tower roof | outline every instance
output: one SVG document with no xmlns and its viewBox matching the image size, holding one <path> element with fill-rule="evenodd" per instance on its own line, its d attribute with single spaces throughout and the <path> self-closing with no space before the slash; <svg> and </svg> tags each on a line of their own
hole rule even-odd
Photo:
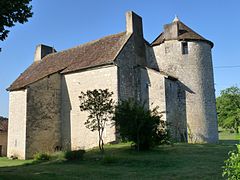
<svg viewBox="0 0 240 180">
<path fill-rule="evenodd" d="M 158 45 L 162 43 L 166 40 L 177 40 L 182 41 L 180 40 L 193 41 L 203 41 L 207 43 L 212 47 L 215 45 L 210 41 L 206 39 L 194 31 L 182 22 L 181 22 L 177 16 L 176 16 L 172 23 L 168 25 L 164 25 L 167 26 L 176 26 L 177 28 L 177 35 L 174 37 L 170 38 L 166 38 L 166 33 L 165 31 L 160 34 L 151 44 L 151 46 L 153 46 Z"/>
</svg>

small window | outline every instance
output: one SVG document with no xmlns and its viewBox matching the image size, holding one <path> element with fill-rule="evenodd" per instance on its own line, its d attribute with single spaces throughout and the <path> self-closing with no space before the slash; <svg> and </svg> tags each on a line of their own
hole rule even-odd
<svg viewBox="0 0 240 180">
<path fill-rule="evenodd" d="M 186 42 L 182 42 L 182 54 L 188 54 L 188 43 Z"/>
</svg>

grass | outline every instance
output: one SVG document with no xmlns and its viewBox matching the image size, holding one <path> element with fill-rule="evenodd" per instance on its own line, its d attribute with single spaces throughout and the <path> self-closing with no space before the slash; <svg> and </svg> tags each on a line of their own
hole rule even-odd
<svg viewBox="0 0 240 180">
<path fill-rule="evenodd" d="M 65 161 L 61 153 L 60 154 L 56 154 L 54 160 L 46 162 L 36 163 L 32 160 L 22 161 L 24 160 L 10 160 L 6 158 L 0 158 L 0 180 L 10 180 L 14 179 L 21 180 L 39 180 L 41 179 L 48 180 L 83 179 L 165 179 L 169 180 L 174 179 L 192 179 L 222 179 L 221 175 L 222 171 L 223 162 L 227 159 L 229 151 L 234 149 L 234 144 L 239 143 L 240 136 L 235 134 L 231 134 L 226 131 L 221 131 L 219 135 L 221 140 L 219 144 L 215 145 L 205 144 L 188 144 L 180 143 L 173 146 L 167 145 L 158 147 L 150 151 L 138 153 L 131 149 L 129 143 L 105 146 L 106 150 L 104 158 L 96 149 L 88 151 L 85 155 L 83 161 Z"/>
</svg>

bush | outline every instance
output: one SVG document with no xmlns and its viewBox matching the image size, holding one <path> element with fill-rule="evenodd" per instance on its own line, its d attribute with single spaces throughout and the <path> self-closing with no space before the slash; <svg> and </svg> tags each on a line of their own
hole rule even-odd
<svg viewBox="0 0 240 180">
<path fill-rule="evenodd" d="M 36 153 L 34 156 L 34 160 L 39 161 L 46 161 L 50 160 L 51 157 L 50 154 L 46 153 Z"/>
<path fill-rule="evenodd" d="M 229 153 L 230 157 L 225 162 L 225 166 L 222 168 L 224 169 L 223 172 L 223 177 L 226 176 L 227 176 L 229 180 L 236 180 L 240 179 L 240 144 L 238 145 L 237 146 L 237 151 L 230 151 Z"/>
<path fill-rule="evenodd" d="M 158 106 L 152 110 L 147 110 L 144 105 L 139 102 L 132 100 L 126 100 L 128 101 L 123 101 L 116 106 L 115 113 L 113 120 L 115 120 L 115 124 L 118 129 L 117 130 L 123 140 L 132 141 L 134 142 L 134 147 L 138 150 L 146 150 L 154 146 L 162 143 L 165 139 L 169 137 L 166 129 L 166 125 L 165 121 L 161 120 L 162 114 L 158 112 Z"/>
<path fill-rule="evenodd" d="M 65 152 L 65 158 L 68 160 L 82 160 L 83 158 L 84 153 L 85 155 L 85 150 L 76 150 L 72 151 L 69 151 Z"/>
</svg>

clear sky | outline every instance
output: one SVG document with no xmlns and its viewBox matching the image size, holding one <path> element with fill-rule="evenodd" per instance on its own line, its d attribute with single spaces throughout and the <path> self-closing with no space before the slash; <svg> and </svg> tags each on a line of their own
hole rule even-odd
<svg viewBox="0 0 240 180">
<path fill-rule="evenodd" d="M 143 18 L 144 34 L 146 40 L 151 42 L 163 31 L 163 25 L 171 22 L 176 14 L 179 16 L 180 20 L 204 37 L 214 42 L 213 57 L 216 95 L 219 95 L 219 91 L 232 85 L 239 85 L 240 71 L 240 48 L 239 42 L 240 38 L 240 0 L 136 0 L 46 0 L 33 0 L 33 9 L 34 15 L 26 24 L 22 25 L 18 24 L 14 27 L 10 29 L 10 34 L 6 41 L 0 42 L 0 46 L 3 50 L 0 54 L 0 115 L 8 117 L 8 93 L 5 89 L 33 62 L 35 48 L 37 44 L 44 44 L 52 46 L 59 51 L 70 48 L 89 41 L 103 37 L 103 36 L 125 31 L 125 12 L 129 10 L 133 10 Z M 223 67 L 221 66 L 239 66 L 239 67 Z"/>
</svg>

